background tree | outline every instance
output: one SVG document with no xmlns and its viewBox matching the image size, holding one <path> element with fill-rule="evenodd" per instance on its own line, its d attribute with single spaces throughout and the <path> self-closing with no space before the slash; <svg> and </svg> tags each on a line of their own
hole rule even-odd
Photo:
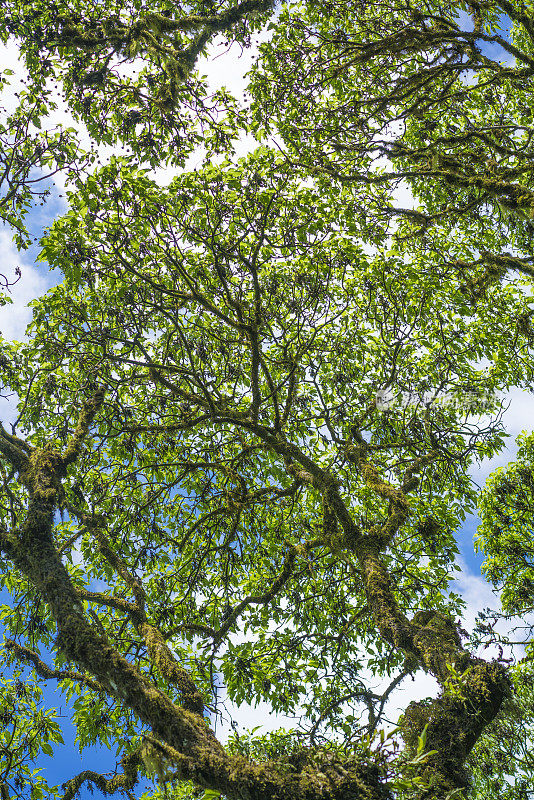
<svg viewBox="0 0 534 800">
<path fill-rule="evenodd" d="M 78 166 L 70 174 L 69 210 L 42 239 L 42 258 L 61 272 L 64 280 L 36 302 L 27 343 L 1 342 L 4 386 L 19 397 L 18 416 L 10 431 L 1 429 L 3 584 L 14 600 L 3 608 L 6 659 L 31 669 L 31 681 L 56 680 L 71 700 L 80 743 L 114 746 L 123 765 L 113 778 L 87 770 L 66 783 L 62 796 L 69 799 L 89 786 L 133 796 L 140 775 L 152 776 L 159 790 L 183 794 L 188 785 L 233 798 L 451 798 L 473 780 L 485 792 L 483 762 L 498 778 L 503 769 L 484 755 L 499 724 L 513 723 L 511 672 L 503 661 L 486 661 L 470 652 L 456 622 L 462 602 L 448 587 L 457 550 L 454 535 L 476 498 L 467 470 L 473 460 L 495 453 L 504 443 L 495 391 L 531 381 L 529 257 L 498 251 L 505 238 L 526 249 L 530 222 L 511 201 L 503 180 L 528 145 L 529 133 L 517 124 L 493 192 L 459 176 L 453 204 L 436 211 L 455 169 L 487 171 L 495 137 L 474 71 L 494 70 L 502 87 L 515 78 L 476 49 L 477 40 L 497 42 L 498 8 L 486 9 L 470 35 L 457 33 L 459 7 L 384 8 L 366 7 L 365 14 L 344 2 L 335 17 L 325 3 L 282 10 L 254 78 L 252 106 L 241 109 L 224 93 L 209 101 L 193 62 L 217 31 L 242 41 L 265 20 L 271 4 L 252 2 L 211 8 L 108 6 L 95 10 L 12 2 L 3 13 L 5 30 L 19 39 L 33 80 L 60 79 L 74 117 L 86 124 L 96 144 L 128 144 L 133 150 L 91 171 Z M 7 681 L 2 777 L 7 792 L 45 786 L 27 764 L 60 735 L 54 721 L 33 707 L 36 690 Z M 258 738 L 237 737 L 224 748 L 212 732 L 221 677 L 231 701 L 266 699 L 275 710 L 297 715 L 296 730 Z M 421 668 L 438 679 L 441 694 L 407 706 L 395 741 L 373 738 L 385 723 L 385 701 L 404 678 Z M 181 164 L 200 138 L 210 154 L 228 148 L 225 162 L 180 175 L 165 189 L 147 171 L 158 162 Z M 267 123 L 275 126 L 285 150 L 261 147 L 242 161 L 232 157 L 231 138 L 248 125 L 260 136 Z M 459 86 L 466 86 L 467 134 L 457 137 L 422 121 L 423 96 L 442 125 L 456 114 Z M 396 92 L 367 100 L 370 114 L 356 125 L 346 97 L 364 97 L 385 70 Z M 456 149 L 454 167 L 428 169 L 415 143 L 428 130 L 440 155 Z M 415 211 L 397 209 L 393 191 L 399 179 L 409 179 L 423 206 Z M 375 165 L 377 155 L 400 161 L 403 169 L 385 173 Z M 395 121 L 402 107 L 405 133 L 379 142 Z M 486 143 L 486 160 L 468 161 L 475 142 Z M 528 725 L 528 691 L 513 700 Z M 502 95 L 508 119 L 515 119 L 516 101 Z M 379 676 L 388 687 L 379 692 L 369 686 Z M 20 743 L 21 719 L 30 733 Z"/>
</svg>

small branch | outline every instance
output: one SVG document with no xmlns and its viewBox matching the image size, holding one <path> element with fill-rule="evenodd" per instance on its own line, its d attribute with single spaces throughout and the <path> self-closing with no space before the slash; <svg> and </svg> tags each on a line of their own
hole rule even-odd
<svg viewBox="0 0 534 800">
<path fill-rule="evenodd" d="M 65 466 L 75 461 L 79 455 L 83 441 L 87 435 L 91 424 L 104 399 L 104 389 L 98 389 L 84 404 L 80 414 L 77 426 L 63 454 L 62 459 Z"/>
<path fill-rule="evenodd" d="M 100 552 L 117 574 L 121 577 L 132 592 L 137 604 L 135 608 L 135 612 L 144 616 L 144 611 L 146 600 L 146 594 L 139 579 L 131 573 L 124 563 L 113 549 L 107 537 L 101 529 L 95 526 L 95 535 L 97 539 Z"/>
<path fill-rule="evenodd" d="M 199 33 L 186 52 L 187 56 L 187 61 L 192 69 L 198 57 L 215 34 L 227 30 L 233 25 L 242 19 L 248 14 L 253 14 L 266 12 L 274 6 L 273 0 L 246 0 L 225 12 L 221 15 L 206 19 L 204 18 L 205 29 Z M 203 19 L 198 17 L 197 20 Z"/>
<path fill-rule="evenodd" d="M 29 460 L 28 456 L 32 452 L 32 448 L 27 443 L 15 436 L 8 434 L 0 423 L 0 454 L 6 458 L 18 472 L 24 471 L 28 467 Z"/>
<path fill-rule="evenodd" d="M 125 795 L 131 800 L 136 800 L 130 791 L 136 784 L 138 780 L 138 770 L 142 762 L 141 748 L 137 748 L 134 752 L 124 756 L 121 762 L 124 770 L 123 774 L 118 774 L 109 779 L 98 773 L 91 770 L 86 770 L 63 784 L 64 793 L 62 800 L 73 800 L 78 794 L 84 783 L 92 783 L 102 792 L 106 795 L 120 792 Z"/>
<path fill-rule="evenodd" d="M 79 672 L 71 670 L 59 670 L 53 669 L 40 659 L 39 655 L 34 651 L 17 643 L 11 639 L 6 639 L 4 645 L 5 649 L 13 653 L 19 661 L 32 665 L 39 676 L 47 680 L 54 679 L 59 681 L 67 679 L 82 683 L 100 693 L 105 693 L 106 689 L 96 680 Z"/>
<path fill-rule="evenodd" d="M 293 566 L 297 555 L 305 555 L 314 543 L 306 542 L 305 544 L 292 547 L 286 556 L 281 572 L 266 591 L 259 595 L 250 595 L 244 598 L 230 613 L 224 625 L 215 632 L 215 643 L 218 644 L 236 621 L 245 608 L 250 605 L 257 605 L 269 603 L 290 578 L 293 571 Z"/>
<path fill-rule="evenodd" d="M 122 598 L 114 596 L 109 596 L 105 594 L 96 592 L 91 592 L 84 589 L 77 589 L 77 593 L 80 598 L 81 599 L 94 602 L 126 613 L 133 617 L 140 614 L 138 606 Z"/>
</svg>

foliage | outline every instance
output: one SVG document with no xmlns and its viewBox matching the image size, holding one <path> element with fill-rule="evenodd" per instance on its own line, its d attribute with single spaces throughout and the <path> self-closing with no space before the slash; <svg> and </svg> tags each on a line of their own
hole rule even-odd
<svg viewBox="0 0 534 800">
<path fill-rule="evenodd" d="M 533 680 L 531 665 L 528 661 L 512 671 L 512 676 L 514 683 L 514 695 L 505 702 L 494 723 L 478 742 L 470 758 L 473 772 L 473 780 L 478 796 L 492 798 L 504 798 L 512 800 L 528 800 L 533 780 L 533 768 L 531 750 L 531 744 L 533 717 Z"/>
<path fill-rule="evenodd" d="M 54 743 L 63 743 L 60 728 L 56 720 L 57 714 L 56 710 L 44 710 L 41 703 L 42 691 L 37 681 L 24 680 L 23 671 L 17 668 L 12 677 L 3 679 L 0 747 L 3 754 L 0 781 L 3 787 L 11 786 L 17 793 L 17 797 L 37 799 L 45 797 L 52 791 L 41 774 L 42 768 L 32 769 L 36 760 L 41 753 L 52 756 Z"/>
<path fill-rule="evenodd" d="M 519 437 L 517 460 L 495 472 L 480 499 L 480 511 L 483 522 L 479 532 L 487 556 L 485 570 L 491 580 L 502 589 L 502 603 L 505 611 L 526 613 L 531 610 L 534 585 L 532 537 L 532 512 L 534 505 L 532 486 L 533 435 L 529 434 Z"/>
<path fill-rule="evenodd" d="M 2 210 L 22 247 L 36 180 L 63 170 L 69 210 L 42 235 L 40 260 L 54 268 L 58 284 L 33 302 L 33 318 L 23 342 L 0 340 L 3 393 L 18 398 L 15 420 L 0 429 L 2 587 L 11 599 L 1 607 L 6 654 L 26 669 L 27 682 L 55 680 L 69 703 L 80 750 L 99 742 L 117 753 L 117 772 L 110 777 L 88 770 L 48 793 L 68 800 L 91 787 L 133 798 L 142 775 L 153 781 L 152 797 L 276 800 L 451 800 L 472 788 L 482 797 L 501 790 L 512 773 L 497 746 L 503 731 L 519 732 L 525 754 L 531 729 L 528 659 L 513 672 L 502 658 L 486 662 L 465 642 L 458 621 L 463 602 L 453 589 L 458 530 L 478 499 L 468 468 L 503 448 L 500 392 L 532 383 L 531 115 L 528 110 L 532 64 L 531 22 L 519 4 L 354 3 L 301 3 L 274 10 L 270 2 L 166 3 L 7 0 L 0 12 L 2 37 L 17 40 L 28 72 L 27 89 L 4 124 Z M 525 437 L 518 463 L 496 476 L 483 495 L 480 541 L 488 556 L 488 576 L 505 582 L 505 611 L 525 611 L 529 584 L 531 437 Z M 13 792 L 20 777 L 37 797 L 43 780 L 25 765 L 60 739 L 51 712 L 41 711 L 36 687 L 30 705 L 17 704 L 17 733 L 0 750 L 4 784 Z M 195 65 L 218 33 L 244 48 L 261 29 L 269 32 L 251 74 L 250 99 L 240 103 L 225 90 L 212 95 Z M 291 730 L 234 736 L 226 747 L 215 738 L 214 721 L 229 714 L 220 691 L 235 706 L 262 702 L 296 720 Z M 388 699 L 418 669 L 436 677 L 441 693 L 408 704 L 388 738 Z M 77 127 L 65 131 L 47 127 L 57 85 Z M 531 762 L 522 755 L 510 797 L 519 800 Z M 235 156 L 235 140 L 248 131 L 258 145 L 243 159 Z M 203 165 L 188 172 L 185 158 L 203 147 Z M 83 124 L 92 142 L 87 152 L 76 141 Z M 154 167 L 176 167 L 164 186 Z M 515 62 L 502 65 L 491 48 L 498 46 Z M 401 181 L 415 199 L 399 207 Z M 12 679 L 4 678 L 4 696 L 12 701 Z M 502 35 L 503 13 L 514 23 Z"/>
</svg>

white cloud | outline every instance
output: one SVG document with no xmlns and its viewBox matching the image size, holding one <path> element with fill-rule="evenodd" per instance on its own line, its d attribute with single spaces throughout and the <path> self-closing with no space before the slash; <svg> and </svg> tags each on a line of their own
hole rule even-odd
<svg viewBox="0 0 534 800">
<path fill-rule="evenodd" d="M 49 287 L 51 282 L 48 273 L 44 273 L 44 267 L 38 268 L 24 260 L 13 244 L 9 230 L 0 230 L 0 272 L 10 280 L 15 279 L 15 268 L 20 267 L 21 275 L 18 281 L 6 293 L 13 303 L 0 307 L 0 334 L 7 340 L 24 341 L 26 328 L 31 319 L 32 311 L 27 304 L 36 297 L 42 295 Z M 17 413 L 16 409 L 17 399 L 16 395 L 12 394 L 8 397 L 0 396 L 0 420 L 5 424 L 14 423 Z"/>
<path fill-rule="evenodd" d="M 18 266 L 21 271 L 21 278 L 8 290 L 7 295 L 12 299 L 12 304 L 0 307 L 0 332 L 5 339 L 12 340 L 21 340 L 25 338 L 26 327 L 31 320 L 32 312 L 28 305 L 30 301 L 43 294 L 51 285 L 50 277 L 43 267 L 37 267 L 25 260 L 23 254 L 18 252 L 11 239 L 11 234 L 8 229 L 0 230 L 0 273 L 4 274 L 9 280 L 15 279 L 15 270 Z"/>
<path fill-rule="evenodd" d="M 224 690 L 221 690 L 218 706 L 223 718 L 217 720 L 215 730 L 217 737 L 224 745 L 234 731 L 239 734 L 257 727 L 260 729 L 253 735 L 259 736 L 281 728 L 288 730 L 297 727 L 297 720 L 293 717 L 273 712 L 269 704 L 261 701 L 255 705 L 243 702 L 239 707 L 229 701 Z"/>
<path fill-rule="evenodd" d="M 466 607 L 462 617 L 463 628 L 472 633 L 478 613 L 488 608 L 497 612 L 502 612 L 499 593 L 480 575 L 473 573 L 465 562 L 460 557 L 459 562 L 461 570 L 451 588 L 459 593 L 466 602 Z M 520 623 L 525 626 L 534 625 L 534 615 L 530 614 L 510 619 L 499 619 L 494 628 L 495 632 L 499 635 L 509 637 L 512 642 L 518 638 L 514 634 L 514 628 Z M 519 660 L 524 656 L 525 650 L 522 644 L 513 644 L 504 648 L 504 656 Z M 486 660 L 500 656 L 499 649 L 492 645 L 486 649 L 482 648 L 477 654 Z"/>
<path fill-rule="evenodd" d="M 490 459 L 485 459 L 480 463 L 472 466 L 470 472 L 478 485 L 483 487 L 489 475 L 499 467 L 504 466 L 515 458 L 517 451 L 516 437 L 524 430 L 529 431 L 534 429 L 533 413 L 534 409 L 534 396 L 529 392 L 519 388 L 514 388 L 504 394 L 502 400 L 505 410 L 502 419 L 503 425 L 509 436 L 507 440 L 505 449 Z"/>
<path fill-rule="evenodd" d="M 15 43 L 11 40 L 6 44 L 0 43 L 0 62 L 3 70 L 10 69 L 15 73 L 11 76 L 7 76 L 8 84 L 3 86 L 2 97 L 2 106 L 9 111 L 15 106 L 17 102 L 16 95 L 24 86 L 23 80 L 27 77 L 27 72 L 19 56 L 19 49 Z"/>
<path fill-rule="evenodd" d="M 462 625 L 469 633 L 473 629 L 478 612 L 487 607 L 495 607 L 499 605 L 498 598 L 492 588 L 482 576 L 472 572 L 464 560 L 460 557 L 457 562 L 461 568 L 461 572 L 456 573 L 456 577 L 451 587 L 453 591 L 457 591 L 462 596 L 466 603 L 466 607 L 462 617 Z"/>
</svg>

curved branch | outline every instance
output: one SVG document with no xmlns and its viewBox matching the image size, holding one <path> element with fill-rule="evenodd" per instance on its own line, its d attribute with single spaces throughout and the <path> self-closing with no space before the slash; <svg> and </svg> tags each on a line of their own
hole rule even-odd
<svg viewBox="0 0 534 800">
<path fill-rule="evenodd" d="M 77 426 L 63 454 L 63 462 L 65 466 L 75 461 L 80 452 L 83 441 L 88 433 L 95 416 L 102 404 L 104 399 L 104 389 L 98 389 L 94 392 L 93 396 L 84 402 L 79 418 Z"/>
<path fill-rule="evenodd" d="M 0 454 L 5 457 L 16 470 L 20 472 L 27 468 L 29 455 L 33 450 L 27 443 L 15 436 L 8 434 L 0 423 Z"/>
<path fill-rule="evenodd" d="M 13 652 L 17 659 L 33 666 L 38 675 L 46 680 L 55 679 L 59 681 L 67 679 L 82 683 L 101 693 L 105 692 L 103 685 L 89 676 L 72 670 L 61 670 L 53 669 L 40 659 L 39 655 L 34 651 L 17 643 L 14 640 L 7 638 L 4 643 L 5 649 Z"/>
<path fill-rule="evenodd" d="M 93 592 L 83 589 L 77 589 L 77 593 L 80 599 L 96 602 L 97 603 L 126 613 L 132 617 L 139 614 L 139 610 L 138 606 L 122 598 L 114 596 L 109 596 L 103 593 L 97 592 Z"/>
<path fill-rule="evenodd" d="M 242 600 L 237 605 L 229 614 L 223 626 L 216 631 L 214 637 L 216 644 L 220 643 L 226 634 L 247 606 L 266 604 L 270 602 L 287 582 L 290 578 L 293 572 L 293 566 L 297 555 L 305 555 L 315 542 L 307 542 L 301 545 L 292 546 L 285 558 L 281 572 L 266 591 L 259 595 L 249 595 Z"/>
<path fill-rule="evenodd" d="M 62 800 L 73 800 L 78 794 L 84 783 L 92 783 L 102 792 L 106 795 L 119 792 L 125 795 L 131 800 L 136 800 L 130 792 L 138 782 L 138 770 L 142 762 L 141 748 L 137 748 L 133 753 L 125 755 L 121 762 L 124 772 L 108 779 L 93 770 L 86 770 L 63 784 L 64 793 Z"/>
</svg>

